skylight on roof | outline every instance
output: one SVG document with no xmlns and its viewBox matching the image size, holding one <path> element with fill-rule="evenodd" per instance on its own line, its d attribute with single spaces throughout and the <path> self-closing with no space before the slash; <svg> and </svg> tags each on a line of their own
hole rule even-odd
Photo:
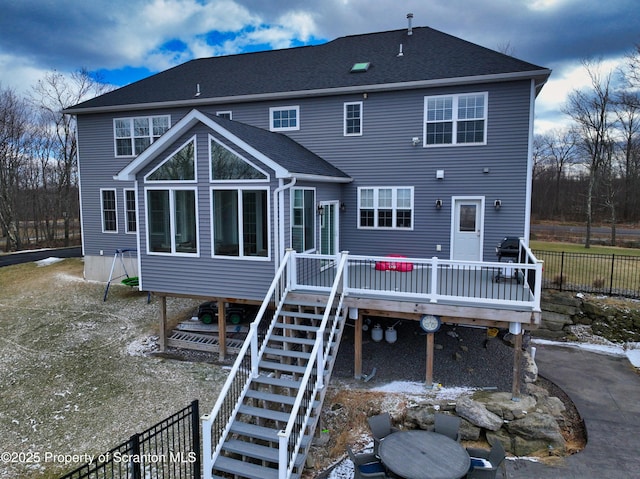
<svg viewBox="0 0 640 479">
<path fill-rule="evenodd" d="M 361 72 L 365 72 L 369 69 L 370 65 L 370 62 L 360 62 L 354 64 L 351 69 L 350 72 L 354 73 Z"/>
</svg>

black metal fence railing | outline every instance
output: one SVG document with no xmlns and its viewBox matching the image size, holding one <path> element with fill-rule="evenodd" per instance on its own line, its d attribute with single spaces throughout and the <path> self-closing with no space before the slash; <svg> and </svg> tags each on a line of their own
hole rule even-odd
<svg viewBox="0 0 640 479">
<path fill-rule="evenodd" d="M 640 298 L 640 256 L 616 255 L 541 251 L 537 250 L 533 252 L 537 258 L 544 261 L 543 288 L 564 291 L 570 291 L 636 298 Z"/>
<path fill-rule="evenodd" d="M 129 440 L 103 454 L 98 455 L 95 462 L 82 466 L 65 475 L 59 479 L 135 479 L 201 479 L 201 463 L 200 422 L 198 401 L 194 400 L 190 405 L 141 433 L 132 435 Z"/>
</svg>

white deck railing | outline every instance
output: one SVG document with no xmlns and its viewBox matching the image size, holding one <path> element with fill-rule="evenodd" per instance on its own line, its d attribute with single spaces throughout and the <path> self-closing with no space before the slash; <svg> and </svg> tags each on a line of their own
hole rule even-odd
<svg viewBox="0 0 640 479">
<path fill-rule="evenodd" d="M 540 299 L 542 279 L 542 262 L 538 261 L 530 250 L 521 241 L 518 262 L 488 262 L 445 260 L 434 257 L 429 259 L 380 256 L 349 255 L 344 274 L 345 291 L 349 296 L 449 304 L 522 310 L 540 311 Z M 329 261 L 325 261 L 320 268 L 318 262 L 312 260 L 319 255 L 296 254 L 292 261 L 293 269 L 290 273 L 291 289 L 324 292 L 328 290 L 335 274 L 334 265 Z"/>
</svg>

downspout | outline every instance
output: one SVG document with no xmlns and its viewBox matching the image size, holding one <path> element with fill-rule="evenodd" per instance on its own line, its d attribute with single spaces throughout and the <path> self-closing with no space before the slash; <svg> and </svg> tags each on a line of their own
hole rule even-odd
<svg viewBox="0 0 640 479">
<path fill-rule="evenodd" d="M 297 178 L 294 177 L 290 183 L 284 184 L 283 179 L 279 179 L 279 187 L 275 189 L 273 193 L 274 213 L 274 254 L 275 256 L 274 261 L 275 271 L 277 272 L 279 268 L 279 264 L 281 257 L 281 251 L 284 251 L 284 229 L 280 232 L 280 227 L 284 228 L 284 213 L 283 215 L 284 209 L 280 204 L 279 197 L 282 192 L 292 187 L 296 184 Z M 279 244 L 281 235 L 283 244 Z"/>
<path fill-rule="evenodd" d="M 530 106 L 529 129 L 528 141 L 527 164 L 527 177 L 525 207 L 525 217 L 524 234 L 523 236 L 525 245 L 529 246 L 531 225 L 530 227 L 531 218 L 532 198 L 533 163 L 533 143 L 534 127 L 535 105 L 535 80 L 531 79 Z"/>
</svg>

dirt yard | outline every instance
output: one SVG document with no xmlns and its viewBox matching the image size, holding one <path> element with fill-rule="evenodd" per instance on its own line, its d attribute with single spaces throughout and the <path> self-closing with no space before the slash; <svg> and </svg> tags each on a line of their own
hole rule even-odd
<svg viewBox="0 0 640 479">
<path fill-rule="evenodd" d="M 107 301 L 103 302 L 104 284 L 82 280 L 82 260 L 68 259 L 60 262 L 29 263 L 23 265 L 0 268 L 0 427 L 0 478 L 55 478 L 81 464 L 64 465 L 53 461 L 53 454 L 99 454 L 128 439 L 133 433 L 142 431 L 189 404 L 194 399 L 199 399 L 202 412 L 211 409 L 228 372 L 220 366 L 204 362 L 188 362 L 144 355 L 154 344 L 153 337 L 157 335 L 157 302 L 147 303 L 147 296 L 120 284 L 111 287 Z M 169 312 L 187 315 L 196 304 L 186 300 L 174 300 L 169 303 Z"/>
</svg>

